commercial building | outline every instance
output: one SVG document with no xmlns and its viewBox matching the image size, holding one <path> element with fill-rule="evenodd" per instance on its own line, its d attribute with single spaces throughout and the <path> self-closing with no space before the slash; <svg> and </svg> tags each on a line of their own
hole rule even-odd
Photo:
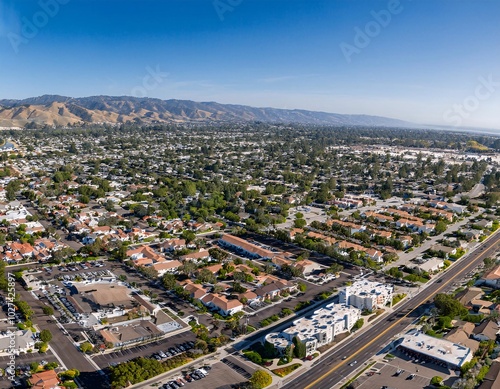
<svg viewBox="0 0 500 389">
<path fill-rule="evenodd" d="M 292 325 L 280 333 L 271 333 L 265 336 L 265 340 L 275 346 L 279 353 L 283 352 L 287 346 L 292 344 L 293 338 L 295 337 L 306 346 L 306 354 L 310 355 L 315 352 L 318 347 L 331 343 L 338 334 L 350 331 L 361 315 L 361 311 L 359 309 L 340 304 L 333 304 L 333 303 L 315 311 L 311 317 L 298 319 L 294 321 Z"/>
<path fill-rule="evenodd" d="M 162 336 L 163 332 L 155 325 L 151 321 L 145 320 L 138 320 L 136 321 L 121 325 L 111 326 L 100 331 L 101 336 L 102 335 L 106 342 L 110 342 L 115 347 L 121 347 L 130 344 L 158 338 Z"/>
<path fill-rule="evenodd" d="M 344 287 L 344 289 L 339 292 L 339 300 L 341 304 L 344 304 L 358 308 L 362 310 L 372 310 L 382 308 L 386 305 L 392 303 L 393 291 L 393 285 L 365 280 L 355 281 L 352 285 Z"/>
<path fill-rule="evenodd" d="M 465 363 L 469 361 L 473 358 L 473 353 L 470 348 L 464 346 L 444 339 L 435 338 L 427 335 L 417 330 L 413 330 L 404 335 L 399 344 L 398 349 L 413 357 L 440 365 L 450 369 L 458 369 Z"/>
<path fill-rule="evenodd" d="M 35 347 L 35 340 L 33 334 L 31 330 L 18 330 L 14 332 L 8 331 L 0 333 L 0 354 L 9 354 L 13 353 L 18 355 L 21 352 L 28 352 L 28 350 L 33 350 Z"/>
</svg>

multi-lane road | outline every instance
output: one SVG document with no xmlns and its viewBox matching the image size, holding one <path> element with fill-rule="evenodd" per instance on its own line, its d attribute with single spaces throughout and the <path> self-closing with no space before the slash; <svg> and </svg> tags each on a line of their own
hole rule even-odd
<svg viewBox="0 0 500 389">
<path fill-rule="evenodd" d="M 414 320 L 419 317 L 425 309 L 425 305 L 438 293 L 445 291 L 455 279 L 461 279 L 468 273 L 482 263 L 484 258 L 494 255 L 500 240 L 500 233 L 496 233 L 467 256 L 452 266 L 432 283 L 425 288 L 422 288 L 421 292 L 401 305 L 396 307 L 393 313 L 375 323 L 369 330 L 354 336 L 351 340 L 336 349 L 326 357 L 322 358 L 311 368 L 306 372 L 290 382 L 285 381 L 285 389 L 327 389 L 332 387 L 343 380 L 352 373 L 371 357 L 376 354 L 387 344 L 396 337 Z"/>
</svg>

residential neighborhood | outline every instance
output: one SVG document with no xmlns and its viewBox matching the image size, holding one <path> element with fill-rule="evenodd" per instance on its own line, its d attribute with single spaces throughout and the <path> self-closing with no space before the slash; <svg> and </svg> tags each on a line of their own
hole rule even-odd
<svg viewBox="0 0 500 389">
<path fill-rule="evenodd" d="M 456 133 L 454 149 L 436 139 L 434 150 L 418 147 L 420 134 L 406 144 L 390 146 L 373 140 L 371 130 L 366 129 L 317 142 L 318 129 L 286 128 L 303 136 L 284 144 L 280 128 L 261 126 L 248 133 L 239 128 L 187 128 L 182 126 L 159 130 L 130 126 L 61 131 L 53 129 L 8 132 L 14 147 L 2 151 L 0 202 L 0 252 L 3 266 L 14 275 L 18 296 L 14 328 L 5 327 L 0 338 L 4 358 L 8 358 L 10 336 L 17 339 L 16 355 L 37 362 L 57 363 L 56 376 L 26 364 L 17 374 L 22 385 L 37 385 L 58 380 L 64 386 L 66 370 L 83 369 L 72 382 L 87 389 L 96 382 L 95 372 L 105 378 L 106 387 L 122 388 L 126 379 L 135 385 L 211 358 L 215 353 L 230 354 L 230 363 L 216 362 L 214 368 L 231 371 L 243 382 L 257 370 L 266 368 L 278 383 L 288 374 L 299 376 L 313 360 L 325 358 L 339 346 L 377 325 L 462 263 L 497 235 L 500 213 L 497 208 L 499 180 L 497 155 L 493 152 L 479 153 L 468 148 L 467 137 Z M 427 305 L 420 314 L 431 318 L 432 328 L 411 328 L 415 333 L 400 336 L 401 344 L 392 343 L 396 351 L 411 353 L 429 337 L 437 337 L 435 349 L 446 349 L 446 341 L 465 345 L 449 347 L 463 359 L 460 363 L 442 357 L 447 366 L 462 368 L 481 347 L 482 342 L 496 341 L 496 313 L 497 258 L 491 257 L 481 273 L 452 296 L 462 308 L 448 321 L 446 312 L 439 316 Z M 139 362 L 151 365 L 140 381 L 124 372 Z M 40 341 L 41 332 L 47 329 L 57 341 Z M 4 324 L 8 324 L 8 301 L 4 298 Z M 378 134 L 389 139 L 393 130 Z M 428 360 L 441 360 L 430 352 Z M 290 371 L 281 377 L 281 366 Z"/>
</svg>

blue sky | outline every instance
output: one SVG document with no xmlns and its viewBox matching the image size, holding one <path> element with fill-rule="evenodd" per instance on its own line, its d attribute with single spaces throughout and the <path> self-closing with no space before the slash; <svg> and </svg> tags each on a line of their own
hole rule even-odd
<svg viewBox="0 0 500 389">
<path fill-rule="evenodd" d="M 58 94 L 76 97 L 103 94 L 185 99 L 286 108 L 298 108 L 341 113 L 360 113 L 393 117 L 420 123 L 500 128 L 500 117 L 497 113 L 500 103 L 500 2 L 495 0 L 124 0 L 0 0 L 0 98 L 22 98 L 48 94 Z"/>
</svg>

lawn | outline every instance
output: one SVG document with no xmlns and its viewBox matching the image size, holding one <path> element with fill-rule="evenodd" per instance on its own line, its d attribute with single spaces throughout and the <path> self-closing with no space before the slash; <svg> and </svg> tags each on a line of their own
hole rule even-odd
<svg viewBox="0 0 500 389">
<path fill-rule="evenodd" d="M 393 296 L 392 302 L 392 306 L 396 305 L 398 303 L 406 297 L 406 294 L 404 293 Z"/>
</svg>

